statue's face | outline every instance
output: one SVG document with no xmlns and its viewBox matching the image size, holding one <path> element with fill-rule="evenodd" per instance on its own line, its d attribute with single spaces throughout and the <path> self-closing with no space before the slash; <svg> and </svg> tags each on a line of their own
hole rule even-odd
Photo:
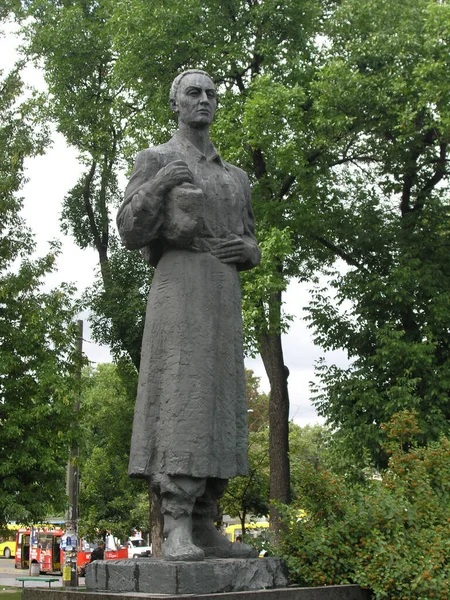
<svg viewBox="0 0 450 600">
<path fill-rule="evenodd" d="M 190 73 L 183 77 L 178 88 L 175 102 L 173 106 L 173 110 L 178 116 L 178 121 L 192 127 L 207 127 L 212 123 L 217 105 L 215 86 L 210 78 L 200 73 Z"/>
</svg>

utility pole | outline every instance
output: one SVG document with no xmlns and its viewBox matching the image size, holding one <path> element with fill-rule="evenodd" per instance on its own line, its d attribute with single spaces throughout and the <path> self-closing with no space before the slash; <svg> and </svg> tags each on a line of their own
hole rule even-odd
<svg viewBox="0 0 450 600">
<path fill-rule="evenodd" d="M 78 441 L 75 438 L 69 450 L 69 458 L 67 468 L 66 490 L 68 498 L 68 508 L 66 514 L 65 529 L 65 533 L 62 537 L 61 546 L 64 551 L 63 584 L 66 587 L 78 587 L 78 581 L 77 558 L 79 542 L 78 533 L 78 505 L 79 483 L 79 468 L 78 464 L 79 452 Z M 78 413 L 80 409 L 80 397 L 81 375 L 83 336 L 83 321 L 79 319 L 78 324 L 79 332 L 77 342 L 77 354 L 79 363 L 76 375 L 78 382 L 78 391 L 73 408 L 74 416 L 73 423 L 76 424 L 78 420 Z"/>
</svg>

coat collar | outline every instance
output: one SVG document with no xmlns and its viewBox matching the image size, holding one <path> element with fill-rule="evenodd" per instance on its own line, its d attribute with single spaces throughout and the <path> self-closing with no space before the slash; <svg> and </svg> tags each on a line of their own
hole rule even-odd
<svg viewBox="0 0 450 600">
<path fill-rule="evenodd" d="M 187 154 L 194 157 L 197 161 L 206 160 L 209 162 L 213 162 L 214 161 L 218 163 L 223 167 L 226 168 L 224 161 L 222 160 L 215 147 L 211 141 L 211 149 L 212 151 L 209 158 L 208 158 L 193 144 L 184 136 L 178 131 L 177 131 L 172 138 L 172 140 L 176 145 L 180 146 L 185 150 Z"/>
</svg>

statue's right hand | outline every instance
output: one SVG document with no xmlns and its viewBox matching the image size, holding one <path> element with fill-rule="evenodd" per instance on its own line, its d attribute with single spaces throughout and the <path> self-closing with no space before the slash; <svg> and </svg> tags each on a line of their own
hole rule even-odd
<svg viewBox="0 0 450 600">
<path fill-rule="evenodd" d="M 134 198 L 134 202 L 135 210 L 143 209 L 146 210 L 153 210 L 153 204 L 156 198 L 163 198 L 171 189 L 184 183 L 192 183 L 193 179 L 193 175 L 185 161 L 177 160 L 169 163 L 158 171 L 154 177 L 150 180 L 141 185 Z"/>
<path fill-rule="evenodd" d="M 158 172 L 154 180 L 159 193 L 165 194 L 173 188 L 186 182 L 191 184 L 193 181 L 193 175 L 188 166 L 187 163 L 181 160 L 177 160 L 169 163 Z"/>
</svg>

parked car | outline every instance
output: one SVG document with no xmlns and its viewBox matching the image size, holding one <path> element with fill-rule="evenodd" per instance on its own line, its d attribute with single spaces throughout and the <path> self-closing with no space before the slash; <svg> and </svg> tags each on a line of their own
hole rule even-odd
<svg viewBox="0 0 450 600">
<path fill-rule="evenodd" d="M 151 545 L 147 546 L 145 542 L 142 538 L 129 538 L 127 545 L 128 549 L 128 558 L 132 558 L 147 557 L 151 556 L 152 552 Z"/>
</svg>

